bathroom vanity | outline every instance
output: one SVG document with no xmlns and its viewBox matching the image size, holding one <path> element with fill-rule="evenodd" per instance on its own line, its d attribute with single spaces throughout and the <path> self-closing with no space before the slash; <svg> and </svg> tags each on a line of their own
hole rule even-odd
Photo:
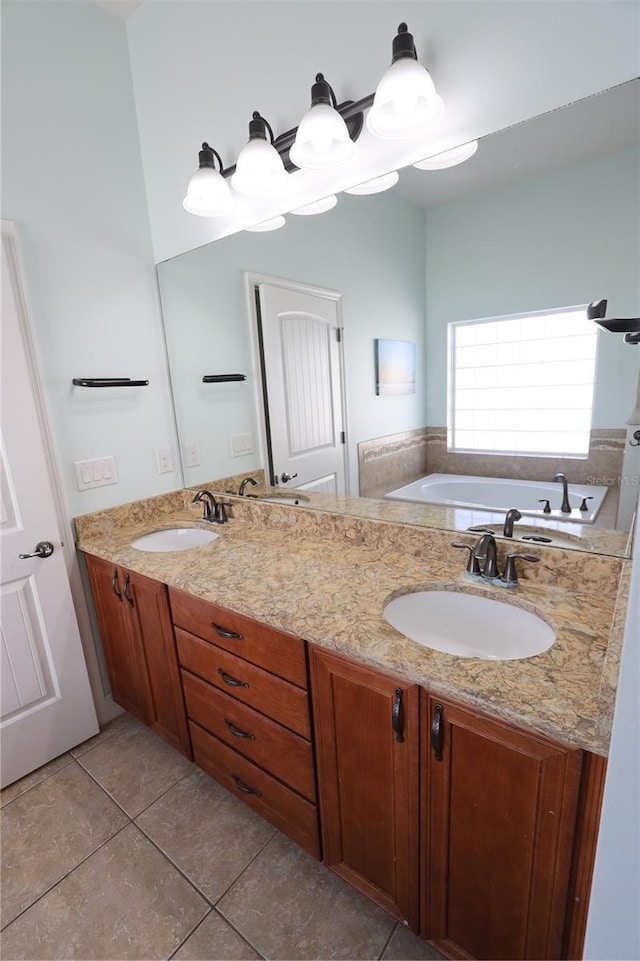
<svg viewBox="0 0 640 961">
<path fill-rule="evenodd" d="M 147 554 L 130 547 L 136 534 L 177 524 L 201 524 L 188 492 L 177 492 L 131 508 L 123 507 L 76 519 L 78 546 L 86 557 L 114 697 L 226 787 L 342 877 L 452 958 L 575 958 L 581 956 L 615 684 L 616 650 L 622 635 L 614 600 L 624 561 L 539 548 L 540 561 L 523 580 L 522 597 L 553 625 L 557 639 L 549 652 L 528 660 L 497 662 L 458 658 L 426 649 L 395 631 L 380 615 L 388 595 L 435 583 L 465 590 L 458 551 L 450 549 L 451 534 L 377 522 L 362 523 L 271 504 L 234 500 L 234 516 L 211 545 L 178 553 Z M 591 589 L 594 578 L 608 587 L 597 594 Z M 583 590 L 572 591 L 573 577 Z"/>
</svg>

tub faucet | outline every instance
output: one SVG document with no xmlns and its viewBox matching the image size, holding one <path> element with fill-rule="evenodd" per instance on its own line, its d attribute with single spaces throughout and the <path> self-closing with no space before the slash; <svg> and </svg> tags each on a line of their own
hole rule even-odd
<svg viewBox="0 0 640 961">
<path fill-rule="evenodd" d="M 492 534 L 486 533 L 482 535 L 473 549 L 471 557 L 479 561 L 484 559 L 484 566 L 481 573 L 484 578 L 491 579 L 498 577 L 497 558 L 497 551 L 495 538 Z"/>
<path fill-rule="evenodd" d="M 258 486 L 258 482 L 251 476 L 246 476 L 240 484 L 238 492 L 239 496 L 244 496 L 246 486 L 249 484 L 253 486 Z"/>
<path fill-rule="evenodd" d="M 557 473 L 553 478 L 553 482 L 561 482 L 563 489 L 563 498 L 561 508 L 561 513 L 571 513 L 572 508 L 569 502 L 568 493 L 568 484 L 566 476 L 564 473 Z"/>
<path fill-rule="evenodd" d="M 518 509 L 513 508 L 508 511 L 505 517 L 503 532 L 503 536 L 511 538 L 513 537 L 513 526 L 515 521 L 519 521 L 522 516 Z"/>
</svg>

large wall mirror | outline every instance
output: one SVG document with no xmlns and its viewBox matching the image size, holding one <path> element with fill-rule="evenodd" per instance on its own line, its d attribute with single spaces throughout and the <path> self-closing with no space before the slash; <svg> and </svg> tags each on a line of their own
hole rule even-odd
<svg viewBox="0 0 640 961">
<path fill-rule="evenodd" d="M 343 346 L 348 493 L 354 498 L 361 492 L 362 451 L 364 443 L 405 436 L 410 444 L 426 430 L 446 438 L 447 398 L 447 325 L 452 322 L 569 307 L 606 297 L 613 316 L 637 316 L 640 206 L 639 167 L 640 81 L 634 81 L 481 139 L 477 153 L 463 165 L 439 171 L 401 170 L 399 183 L 390 191 L 372 196 L 340 195 L 335 209 L 313 217 L 289 216 L 283 229 L 269 233 L 244 232 L 188 252 L 157 266 L 185 484 L 198 487 L 218 479 L 268 468 L 261 418 L 263 406 L 259 356 L 252 334 L 254 312 L 248 274 L 278 278 L 333 291 L 339 294 L 344 327 Z M 637 497 L 637 453 L 630 449 L 624 432 L 637 399 L 640 347 L 625 344 L 621 335 L 599 332 L 592 428 L 599 437 L 615 434 L 618 447 L 616 494 L 620 492 L 622 527 L 628 528 Z M 376 394 L 374 342 L 382 338 L 415 343 L 416 392 L 388 396 Z M 426 526 L 457 527 L 453 514 L 444 511 L 440 522 L 425 514 Z M 608 469 L 606 443 L 594 462 L 595 477 Z M 620 539 L 601 542 L 604 553 L 625 553 Z M 242 373 L 246 380 L 203 382 L 203 378 Z M 378 516 L 374 500 L 362 501 L 356 512 Z M 549 479 L 560 468 L 549 459 Z M 421 523 L 417 510 L 410 523 Z"/>
</svg>

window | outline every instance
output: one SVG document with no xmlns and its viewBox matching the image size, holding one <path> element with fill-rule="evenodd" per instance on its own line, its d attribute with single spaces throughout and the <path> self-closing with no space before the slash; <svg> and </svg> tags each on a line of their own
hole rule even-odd
<svg viewBox="0 0 640 961">
<path fill-rule="evenodd" d="M 583 457 L 588 456 L 594 387 L 597 335 L 597 326 L 586 318 L 586 308 L 565 309 L 454 323 L 449 323 L 449 398 L 448 445 L 450 450 Z"/>
</svg>

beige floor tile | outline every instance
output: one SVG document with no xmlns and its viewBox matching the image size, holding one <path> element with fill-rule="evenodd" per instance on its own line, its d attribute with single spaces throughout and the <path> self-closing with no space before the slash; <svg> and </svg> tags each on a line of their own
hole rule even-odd
<svg viewBox="0 0 640 961">
<path fill-rule="evenodd" d="M 4 807 L 8 803 L 12 801 L 71 762 L 72 758 L 70 753 L 66 753 L 49 762 L 17 781 L 4 788 L 0 793 L 0 807 Z"/>
<path fill-rule="evenodd" d="M 2 925 L 10 921 L 125 825 L 128 819 L 74 760 L 6 806 L 3 811 L 1 828 L 2 840 Z"/>
<path fill-rule="evenodd" d="M 195 769 L 191 775 L 183 779 L 140 815 L 136 823 L 202 892 L 210 901 L 216 902 L 276 831 L 273 827 L 204 773 Z"/>
<path fill-rule="evenodd" d="M 382 956 L 383 961 L 444 961 L 444 956 L 426 942 L 418 937 L 404 925 L 399 924 Z"/>
<path fill-rule="evenodd" d="M 357 959 L 361 961 L 378 958 L 395 924 L 389 915 L 370 902 L 283 836 L 277 834 L 217 905 L 218 909 L 233 925 L 264 957 L 272 959 Z"/>
<path fill-rule="evenodd" d="M 205 915 L 210 907 L 135 826 L 130 824 L 21 916 L 3 932 L 3 957 L 14 961 L 38 959 L 111 959 L 163 959 L 169 957 Z"/>
<path fill-rule="evenodd" d="M 98 744 L 105 740 L 117 731 L 123 727 L 130 726 L 135 726 L 138 724 L 137 720 L 124 711 L 115 718 L 102 727 L 99 733 L 71 749 L 70 753 L 76 758 L 86 753 Z"/>
<path fill-rule="evenodd" d="M 254 961 L 260 957 L 216 912 L 212 912 L 186 941 L 173 957 L 172 961 Z"/>
<path fill-rule="evenodd" d="M 142 724 L 134 721 L 119 727 L 113 734 L 79 757 L 78 761 L 125 811 L 133 819 L 177 781 L 194 770 L 194 766 L 179 753 Z"/>
</svg>

